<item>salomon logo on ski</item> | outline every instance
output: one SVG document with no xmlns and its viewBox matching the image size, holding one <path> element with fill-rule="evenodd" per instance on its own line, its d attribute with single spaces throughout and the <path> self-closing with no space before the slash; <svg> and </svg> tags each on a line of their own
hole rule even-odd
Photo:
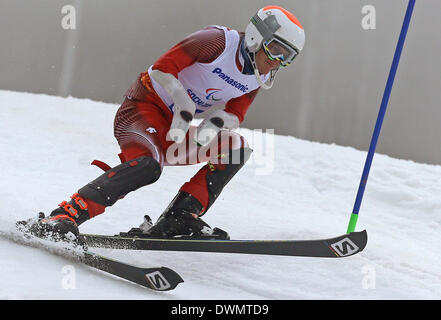
<svg viewBox="0 0 441 320">
<path fill-rule="evenodd" d="M 157 290 L 162 291 L 168 290 L 171 286 L 170 284 L 165 278 L 159 271 L 156 271 L 151 273 L 145 274 L 147 281 L 151 284 L 153 288 Z"/>
<path fill-rule="evenodd" d="M 335 243 L 331 244 L 332 249 L 340 256 L 348 256 L 353 254 L 359 251 L 359 247 L 352 241 L 347 237 Z"/>
</svg>

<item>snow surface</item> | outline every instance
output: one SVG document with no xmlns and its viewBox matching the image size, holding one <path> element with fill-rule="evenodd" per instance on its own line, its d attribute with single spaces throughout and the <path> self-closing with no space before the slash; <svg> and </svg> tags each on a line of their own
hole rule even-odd
<svg viewBox="0 0 441 320">
<path fill-rule="evenodd" d="M 357 255 L 341 259 L 328 259 L 210 253 L 124 251 L 101 249 L 96 252 L 139 266 L 167 266 L 178 272 L 186 281 L 173 291 L 158 293 L 52 254 L 44 250 L 21 245 L 0 237 L 0 299 L 296 299 L 439 299 L 441 295 L 441 248 L 439 235 L 441 226 L 441 166 L 421 164 L 377 154 L 374 159 L 358 222 L 358 230 L 367 229 L 369 241 L 365 250 Z M 211 226 L 218 226 L 228 231 L 233 239 L 308 239 L 333 237 L 345 233 L 358 185 L 366 154 L 353 148 L 317 143 L 286 136 L 266 136 L 247 129 L 238 129 L 251 143 L 255 151 L 250 161 L 229 184 L 204 218 Z M 119 149 L 113 134 L 113 118 L 118 105 L 87 100 L 7 91 L 0 91 L 0 138 L 2 175 L 0 181 L 1 204 L 0 231 L 7 232 L 13 231 L 15 221 L 34 216 L 40 211 L 48 213 L 82 186 L 102 173 L 89 163 L 96 158 L 117 166 Z M 166 167 L 159 181 L 132 193 L 99 216 L 81 226 L 81 232 L 113 234 L 138 225 L 147 212 L 155 220 L 174 196 L 181 185 L 193 175 L 201 165 L 180 167 Z M 274 151 L 274 161 L 272 152 L 263 153 L 265 146 Z"/>
</svg>

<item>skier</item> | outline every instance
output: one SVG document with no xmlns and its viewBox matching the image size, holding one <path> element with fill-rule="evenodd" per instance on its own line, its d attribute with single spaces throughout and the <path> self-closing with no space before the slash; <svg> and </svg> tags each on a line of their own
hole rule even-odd
<svg viewBox="0 0 441 320">
<path fill-rule="evenodd" d="M 250 157 L 252 151 L 244 138 L 232 130 L 238 128 L 260 88 L 268 89 L 272 87 L 275 76 L 280 67 L 288 66 L 303 48 L 305 39 L 303 27 L 294 15 L 285 9 L 277 6 L 266 6 L 258 11 L 251 19 L 244 33 L 222 26 L 211 26 L 191 34 L 160 57 L 147 71 L 142 73 L 126 93 L 114 121 L 114 134 L 121 149 L 119 156 L 122 163 L 112 168 L 100 161 L 93 162 L 106 172 L 77 191 L 69 201 L 63 201 L 47 218 L 41 212 L 39 217 L 19 222 L 19 226 L 39 236 L 55 234 L 65 238 L 75 238 L 79 235 L 78 225 L 100 214 L 130 192 L 153 183 L 159 179 L 164 166 L 207 162 L 189 181 L 185 183 L 154 225 L 148 217 L 139 228 L 134 228 L 130 231 L 146 237 L 168 238 L 180 235 L 197 236 L 208 235 L 228 239 L 228 234 L 217 228 L 212 229 L 200 218 L 212 205 L 224 187 Z M 191 126 L 191 121 L 197 113 L 204 119 L 198 126 Z M 218 104 L 225 104 L 225 109 L 211 109 Z"/>
</svg>

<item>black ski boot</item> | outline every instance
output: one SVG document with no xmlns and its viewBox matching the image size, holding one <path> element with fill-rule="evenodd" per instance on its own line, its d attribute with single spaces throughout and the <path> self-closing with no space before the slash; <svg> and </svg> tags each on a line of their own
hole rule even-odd
<svg viewBox="0 0 441 320">
<path fill-rule="evenodd" d="M 165 238 L 188 239 L 208 239 L 229 240 L 228 233 L 218 228 L 212 228 L 199 217 L 198 213 L 202 211 L 202 206 L 199 201 L 190 194 L 180 191 L 154 225 L 151 224 L 151 219 L 147 216 L 144 217 L 146 221 L 138 228 L 133 228 L 127 233 L 121 233 L 121 236 L 132 236 L 146 238 Z"/>
<path fill-rule="evenodd" d="M 78 194 L 74 194 L 70 202 L 63 201 L 57 209 L 53 210 L 47 218 L 44 213 L 40 212 L 37 218 L 33 218 L 16 223 L 17 229 L 25 233 L 29 233 L 37 237 L 50 240 L 57 241 L 79 242 L 78 238 L 79 234 L 78 225 L 89 219 L 86 202 Z"/>
<path fill-rule="evenodd" d="M 75 242 L 78 238 L 79 234 L 79 230 L 77 225 L 74 220 L 66 215 L 62 215 L 52 216 L 45 217 L 44 213 L 40 212 L 37 218 L 31 218 L 27 220 L 22 221 L 18 221 L 16 224 L 18 230 L 25 233 L 29 233 L 37 237 L 44 239 L 48 239 L 54 241 L 62 241 Z"/>
</svg>

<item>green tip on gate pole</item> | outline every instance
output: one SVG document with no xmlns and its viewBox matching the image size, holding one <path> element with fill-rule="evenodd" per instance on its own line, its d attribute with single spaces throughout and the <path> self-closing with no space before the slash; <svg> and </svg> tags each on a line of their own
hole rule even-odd
<svg viewBox="0 0 441 320">
<path fill-rule="evenodd" d="M 349 234 L 351 232 L 355 231 L 355 229 L 357 222 L 358 218 L 358 214 L 352 213 L 350 217 L 350 220 L 348 226 L 347 233 Z"/>
</svg>

